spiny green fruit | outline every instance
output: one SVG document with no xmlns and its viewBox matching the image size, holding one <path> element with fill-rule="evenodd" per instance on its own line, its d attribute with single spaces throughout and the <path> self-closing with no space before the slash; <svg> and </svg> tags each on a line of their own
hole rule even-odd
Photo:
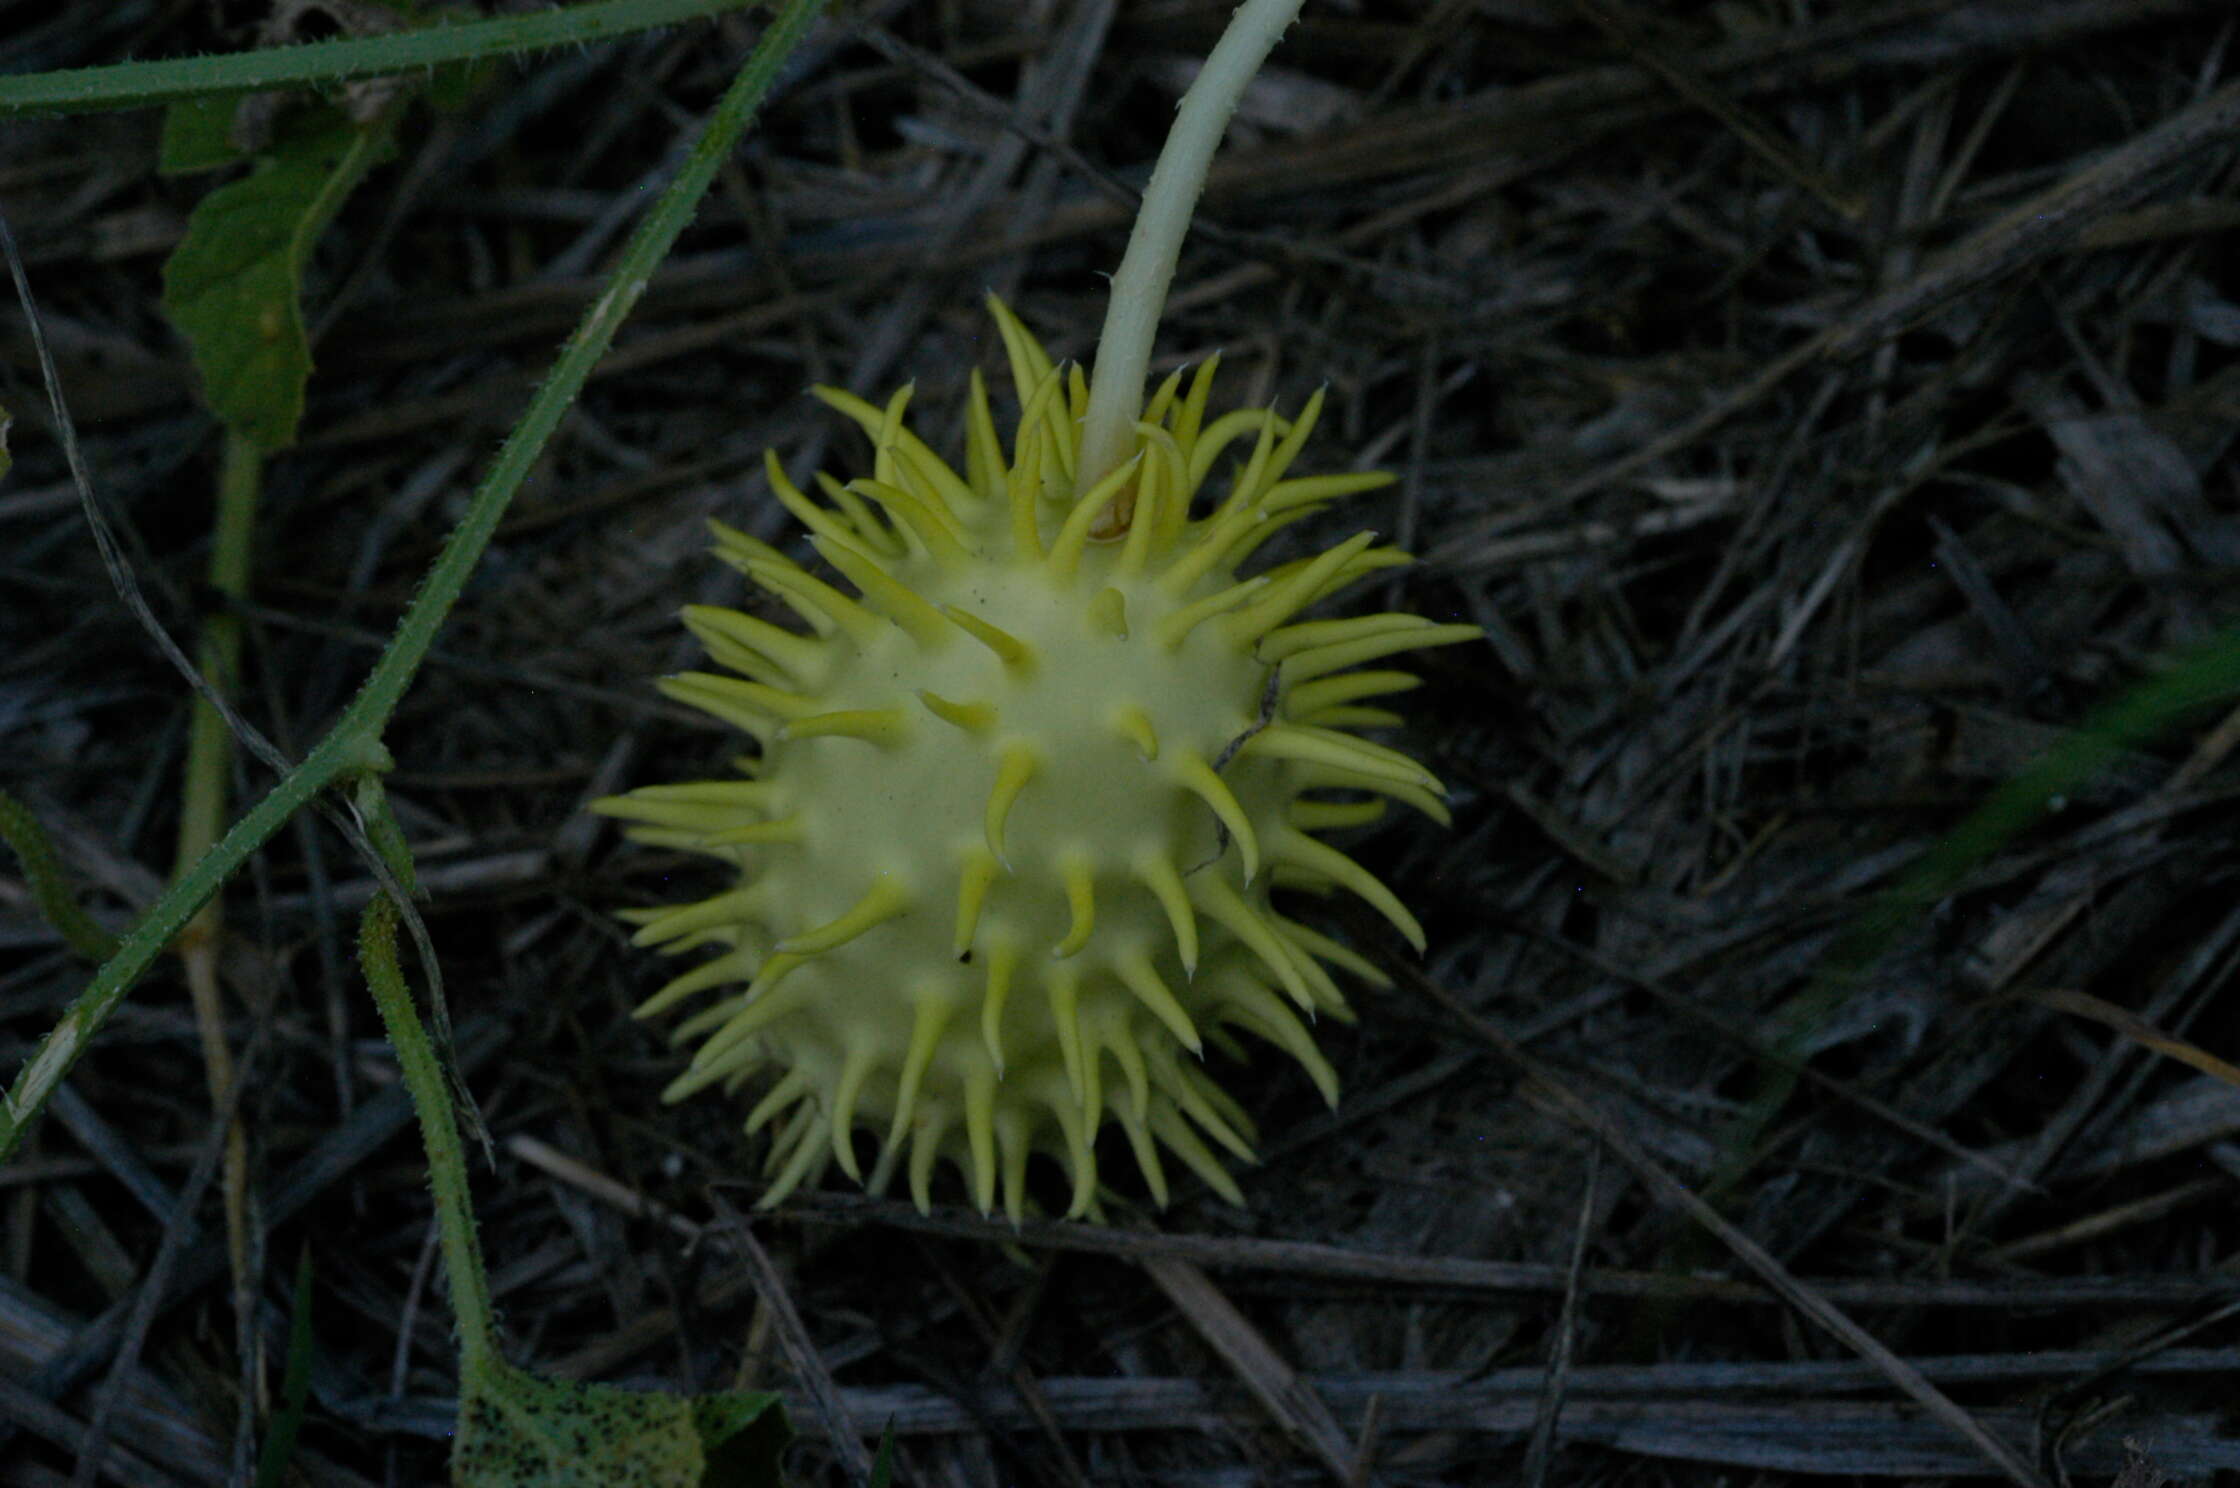
<svg viewBox="0 0 2240 1488">
<path fill-rule="evenodd" d="M 1250 1158 L 1251 1123 L 1203 1066 L 1203 1044 L 1241 1054 L 1228 1029 L 1251 1033 L 1295 1057 L 1334 1104 L 1338 1082 L 1299 1016 L 1352 1016 L 1325 963 L 1382 981 L 1362 957 L 1273 907 L 1271 888 L 1356 892 L 1421 949 L 1419 923 L 1383 884 L 1315 833 L 1375 819 L 1391 797 L 1445 823 L 1441 784 L 1408 756 L 1349 732 L 1399 720 L 1361 700 L 1416 685 L 1406 672 L 1353 669 L 1399 652 L 1477 637 L 1477 628 L 1398 613 L 1299 621 L 1298 613 L 1359 578 L 1409 560 L 1369 534 L 1243 580 L 1235 567 L 1276 531 L 1338 498 L 1388 483 L 1386 474 L 1288 475 L 1321 407 L 1319 392 L 1293 420 L 1261 408 L 1205 419 L 1217 359 L 1165 381 L 1138 425 L 1135 458 L 1078 496 L 1074 467 L 1087 389 L 991 297 L 1023 412 L 1007 460 L 979 373 L 972 375 L 961 477 L 908 428 L 906 387 L 882 409 L 831 388 L 816 395 L 865 429 L 877 453 L 869 480 L 816 479 L 829 505 L 813 504 L 767 456 L 769 484 L 856 595 L 849 598 L 764 543 L 717 523 L 717 553 L 808 624 L 807 635 L 725 608 L 689 606 L 684 621 L 728 674 L 692 672 L 662 680 L 663 692 L 740 727 L 761 745 L 736 779 L 649 787 L 594 803 L 641 841 L 714 854 L 742 870 L 740 886 L 696 904 L 631 913 L 638 943 L 677 953 L 712 944 L 723 952 L 668 983 L 638 1010 L 649 1017 L 708 991 L 722 994 L 675 1029 L 700 1048 L 666 1098 L 757 1081 L 747 1132 L 775 1123 L 766 1206 L 836 1162 L 859 1181 L 858 1127 L 884 1141 L 867 1183 L 880 1192 L 901 1164 L 921 1210 L 939 1159 L 959 1165 L 978 1207 L 1020 1215 L 1028 1155 L 1046 1151 L 1071 1171 L 1073 1215 L 1096 1212 L 1096 1137 L 1115 1118 L 1155 1199 L 1166 1201 L 1162 1147 L 1234 1203 L 1242 1196 L 1205 1141 Z M 1226 495 L 1193 520 L 1191 500 L 1225 454 L 1235 467 Z"/>
</svg>

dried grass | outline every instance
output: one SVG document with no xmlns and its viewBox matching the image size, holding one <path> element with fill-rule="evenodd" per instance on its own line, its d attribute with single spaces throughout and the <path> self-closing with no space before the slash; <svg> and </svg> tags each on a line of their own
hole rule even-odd
<svg viewBox="0 0 2240 1488">
<path fill-rule="evenodd" d="M 499 1302 L 520 1356 L 568 1374 L 678 1389 L 767 1385 L 792 1394 L 802 1483 L 847 1481 L 831 1432 L 895 1427 L 907 1484 L 1781 1482 L 1799 1475 L 2184 1478 L 2238 1470 L 2240 1092 L 2076 1013 L 2088 995 L 2182 1044 L 2238 1050 L 2234 731 L 2210 719 L 2131 753 L 1902 934 L 1827 1018 L 1784 1024 L 1835 937 L 1967 808 L 2160 656 L 2240 619 L 2233 15 L 2215 0 L 1923 0 L 1844 6 L 1502 0 L 1310 7 L 1237 125 L 1177 283 L 1163 366 L 1220 348 L 1238 400 L 1332 395 L 1320 458 L 1394 467 L 1404 480 L 1316 530 L 1372 524 L 1427 555 L 1390 597 L 1485 625 L 1491 645 L 1431 656 L 1409 739 L 1458 790 L 1451 836 L 1395 822 L 1357 849 L 1425 913 L 1433 954 L 1324 1039 L 1348 1091 L 1333 1117 L 1293 1069 L 1249 1093 L 1269 1140 L 1243 1213 L 1199 1193 L 1110 1230 L 1003 1225 L 828 1192 L 734 1233 L 754 1166 L 722 1101 L 657 1104 L 674 1058 L 626 1013 L 661 974 L 607 918 L 681 870 L 581 813 L 590 794 L 703 769 L 735 746 L 642 685 L 685 659 L 675 607 L 743 596 L 700 550 L 710 514 L 776 539 L 789 527 L 755 474 L 765 444 L 798 468 L 862 455 L 802 388 L 918 381 L 916 406 L 954 420 L 965 367 L 992 359 L 978 297 L 999 289 L 1063 356 L 1088 350 L 1129 208 L 1181 83 L 1225 2 L 879 4 L 821 33 L 523 496 L 389 738 L 472 1081 L 499 1145 L 478 1191 Z M 470 111 L 431 122 L 351 206 L 319 256 L 320 368 L 303 446 L 274 465 L 250 618 L 250 716 L 299 753 L 346 696 L 687 121 L 715 95 L 751 28 L 732 22 L 539 63 Z M 305 1482 L 438 1481 L 453 1368 L 416 1145 L 343 936 L 370 887 L 324 828 L 305 824 L 230 891 L 227 956 L 270 1304 L 255 1326 L 277 1358 L 293 1257 L 313 1256 L 318 1350 Z M 113 1428 L 117 1482 L 224 1482 L 242 1412 L 218 1206 L 180 1201 L 213 1124 L 183 993 L 168 972 L 139 988 L 25 1158 L 1 1173 L 0 1484 L 55 1483 L 167 1215 L 199 1215 Z M 156 304 L 158 267 L 200 185 L 151 178 L 152 117 L 10 125 L 0 184 L 99 477 L 165 621 L 184 634 L 199 611 L 215 436 Z M 0 776 L 30 795 L 112 922 L 145 901 L 168 855 L 185 698 L 109 589 L 37 419 L 19 317 L 0 321 L 18 464 L 0 502 Z M 0 40 L 10 70 L 244 44 L 203 7 L 116 6 L 113 19 Z M 11 1064 L 84 976 L 0 876 L 0 1050 Z M 1806 1076 L 1753 1146 L 1747 1108 L 1792 1053 Z M 1406 955 L 1363 922 L 1355 938 L 1399 969 Z"/>
</svg>

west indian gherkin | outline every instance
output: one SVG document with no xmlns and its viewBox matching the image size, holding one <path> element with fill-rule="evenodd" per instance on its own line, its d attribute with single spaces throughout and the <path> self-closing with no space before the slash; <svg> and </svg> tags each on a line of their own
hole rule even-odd
<svg viewBox="0 0 2240 1488">
<path fill-rule="evenodd" d="M 683 618 L 721 670 L 664 678 L 661 690 L 754 736 L 736 778 L 646 787 L 594 803 L 641 841 L 710 854 L 739 869 L 737 886 L 695 904 L 631 912 L 639 943 L 673 954 L 717 950 L 643 1003 L 641 1017 L 687 1009 L 674 1036 L 698 1047 L 669 1100 L 713 1086 L 752 1099 L 747 1132 L 773 1128 L 763 1205 L 775 1204 L 831 1163 L 882 1192 L 900 1171 L 922 1210 L 942 1161 L 959 1167 L 976 1206 L 1021 1216 L 1028 1157 L 1047 1152 L 1072 1175 L 1071 1214 L 1097 1213 L 1097 1135 L 1116 1122 L 1154 1199 L 1166 1202 L 1168 1156 L 1241 1203 L 1215 1148 L 1249 1159 L 1252 1125 L 1215 1076 L 1246 1033 L 1297 1059 L 1332 1103 L 1338 1082 L 1307 1027 L 1319 1014 L 1351 1019 L 1331 968 L 1382 983 L 1368 961 L 1278 907 L 1273 890 L 1352 891 L 1421 949 L 1419 922 L 1388 888 L 1318 834 L 1374 820 L 1393 799 L 1444 823 L 1443 787 L 1413 758 L 1354 732 L 1400 721 L 1365 700 L 1414 687 L 1415 677 L 1377 664 L 1399 653 L 1476 638 L 1478 629 L 1399 612 L 1303 620 L 1300 614 L 1354 581 L 1409 560 L 1370 533 L 1246 578 L 1236 570 L 1270 536 L 1337 499 L 1388 483 L 1386 474 L 1292 475 L 1323 402 L 1319 392 L 1291 419 L 1259 407 L 1206 417 L 1218 358 L 1165 380 L 1136 424 L 1132 457 L 1083 493 L 1074 480 L 1087 388 L 991 297 L 1022 414 L 1006 442 L 977 371 L 970 380 L 963 472 L 949 466 L 909 427 L 907 387 L 881 407 L 829 388 L 816 394 L 871 437 L 873 474 L 844 484 L 820 473 L 815 502 L 766 456 L 768 482 L 851 595 L 752 537 L 717 524 L 716 553 L 805 622 L 804 632 L 725 608 L 690 606 Z M 864 1171 L 857 1133 L 878 1155 Z"/>
</svg>

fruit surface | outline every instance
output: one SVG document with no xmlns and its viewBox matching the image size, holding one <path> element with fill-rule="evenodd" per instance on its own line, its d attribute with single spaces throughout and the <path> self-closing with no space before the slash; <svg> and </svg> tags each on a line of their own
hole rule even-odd
<svg viewBox="0 0 2240 1488">
<path fill-rule="evenodd" d="M 1165 1202 L 1169 1158 L 1242 1201 L 1214 1148 L 1249 1158 L 1251 1123 L 1214 1077 L 1244 1033 L 1285 1051 L 1335 1103 L 1338 1081 L 1307 1027 L 1318 1014 L 1351 1017 L 1330 968 L 1382 980 L 1365 960 L 1277 907 L 1273 888 L 1356 892 L 1421 949 L 1422 930 L 1395 895 L 1317 834 L 1373 819 L 1392 798 L 1444 822 L 1440 782 L 1407 756 L 1352 732 L 1398 720 L 1361 700 L 1413 687 L 1414 677 L 1375 665 L 1398 652 L 1477 637 L 1477 629 L 1400 613 L 1301 621 L 1300 613 L 1356 579 L 1408 560 L 1369 533 L 1247 579 L 1236 568 L 1282 526 L 1389 477 L 1289 475 L 1320 408 L 1319 394 L 1292 420 L 1262 408 L 1207 418 L 1215 364 L 1167 380 L 1139 423 L 1136 457 L 1084 492 L 1073 469 L 1084 388 L 1078 369 L 1062 368 L 993 300 L 1022 414 L 1008 444 L 999 438 L 981 379 L 973 375 L 963 472 L 942 462 L 906 423 L 908 388 L 881 408 L 827 388 L 817 394 L 872 438 L 873 475 L 844 485 L 820 474 L 821 504 L 793 487 L 772 455 L 767 479 L 850 595 L 745 534 L 718 526 L 717 553 L 808 626 L 805 632 L 732 610 L 692 606 L 684 618 L 723 671 L 664 678 L 663 691 L 741 728 L 760 744 L 732 779 L 650 787 L 594 803 L 644 841 L 709 853 L 738 866 L 738 885 L 698 904 L 632 912 L 641 945 L 721 952 L 668 983 L 639 1009 L 651 1017 L 702 999 L 675 1031 L 699 1047 L 669 1099 L 715 1085 L 753 1097 L 748 1132 L 771 1128 L 769 1205 L 833 1163 L 880 1191 L 900 1172 L 923 1209 L 943 1161 L 960 1168 L 975 1205 L 1021 1214 L 1028 1156 L 1046 1151 L 1072 1175 L 1071 1213 L 1096 1212 L 1098 1131 L 1117 1123 L 1153 1197 Z"/>
</svg>

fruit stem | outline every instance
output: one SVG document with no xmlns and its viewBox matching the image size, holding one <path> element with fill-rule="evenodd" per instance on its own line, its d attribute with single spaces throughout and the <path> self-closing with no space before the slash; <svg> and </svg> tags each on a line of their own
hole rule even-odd
<svg viewBox="0 0 2240 1488">
<path fill-rule="evenodd" d="M 1108 308 L 1096 351 L 1076 473 L 1076 496 L 1089 490 L 1121 464 L 1133 448 L 1153 341 L 1184 238 L 1216 149 L 1245 88 L 1301 7 L 1302 0 L 1244 0 L 1179 104 L 1177 116 L 1147 184 L 1127 248 L 1112 280 Z"/>
</svg>

